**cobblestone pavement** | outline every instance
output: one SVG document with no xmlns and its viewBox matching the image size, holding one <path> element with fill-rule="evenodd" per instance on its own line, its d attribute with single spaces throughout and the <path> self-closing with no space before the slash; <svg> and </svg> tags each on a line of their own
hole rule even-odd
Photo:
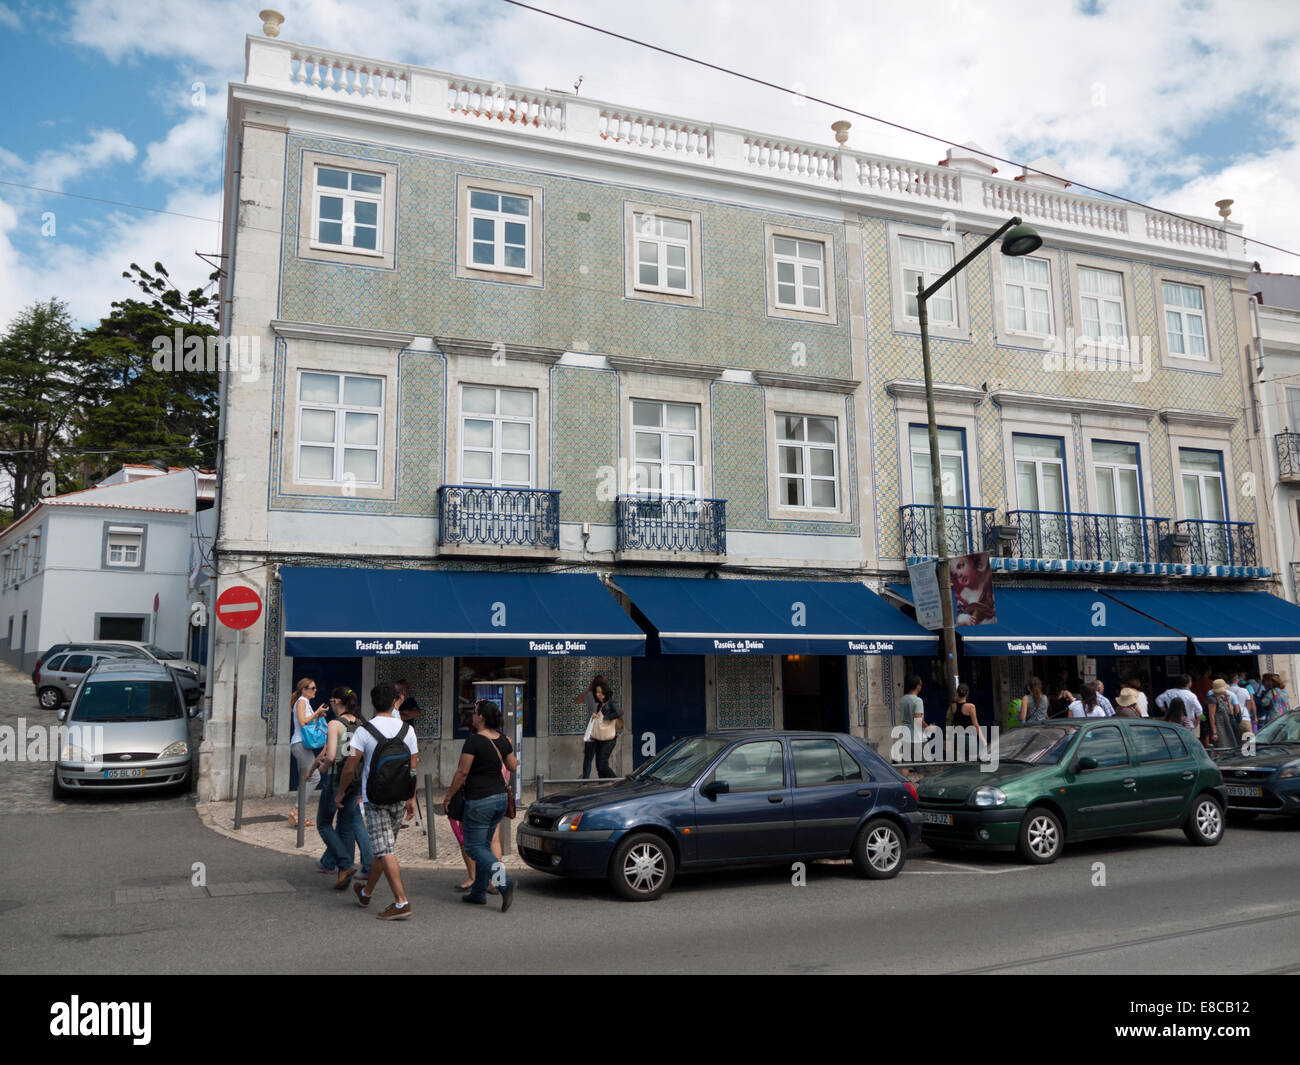
<svg viewBox="0 0 1300 1065">
<path fill-rule="evenodd" d="M 115 794 L 111 797 L 100 795 L 74 796 L 64 800 L 53 800 L 51 792 L 53 759 L 59 752 L 48 750 L 48 743 L 41 744 L 41 751 L 29 742 L 31 728 L 47 729 L 58 725 L 57 712 L 39 707 L 30 675 L 0 662 L 0 728 L 13 738 L 12 755 L 8 743 L 3 744 L 5 755 L 0 761 L 0 814 L 26 813 L 39 814 L 56 814 L 72 810 L 83 811 L 91 809 L 108 813 L 125 810 L 147 810 L 193 803 L 192 793 L 165 792 L 136 795 Z M 199 723 L 191 720 L 191 750 L 197 752 Z M 39 760 L 28 760 L 28 753 L 39 755 Z"/>
</svg>

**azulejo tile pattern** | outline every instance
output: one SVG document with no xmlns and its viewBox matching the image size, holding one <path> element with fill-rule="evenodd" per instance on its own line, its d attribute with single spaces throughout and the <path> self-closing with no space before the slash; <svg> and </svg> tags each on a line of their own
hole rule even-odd
<svg viewBox="0 0 1300 1065">
<path fill-rule="evenodd" d="M 762 728 L 774 728 L 776 714 L 772 659 L 768 656 L 735 655 L 717 657 L 716 662 L 716 728 L 720 730 Z"/>
<path fill-rule="evenodd" d="M 545 172 L 488 166 L 426 152 L 390 150 L 367 144 L 293 134 L 288 137 L 280 286 L 281 318 L 412 332 L 418 335 L 452 335 L 571 349 L 580 341 L 590 350 L 717 365 L 780 370 L 788 367 L 793 346 L 802 344 L 811 374 L 851 377 L 847 313 L 828 326 L 767 317 L 765 223 L 825 233 L 833 245 L 837 307 L 848 308 L 844 225 L 818 219 L 757 210 L 725 202 L 683 198 Z M 391 271 L 297 257 L 302 154 L 306 149 L 397 166 L 395 267 Z M 453 267 L 457 225 L 457 175 L 536 186 L 540 193 L 534 219 L 544 250 L 544 284 L 540 287 L 457 279 Z M 701 213 L 702 308 L 625 299 L 624 203 L 629 200 Z"/>
<path fill-rule="evenodd" d="M 620 490 L 618 427 L 622 415 L 617 375 L 613 371 L 553 365 L 550 374 L 550 488 L 561 490 L 560 509 L 561 521 L 612 524 L 615 520 L 615 498 Z"/>
<path fill-rule="evenodd" d="M 441 738 L 442 675 L 442 658 L 396 657 L 380 657 L 375 660 L 375 684 L 403 679 L 409 681 L 409 693 L 420 705 L 422 712 L 416 722 L 416 735 L 421 740 L 433 741 Z"/>
<path fill-rule="evenodd" d="M 972 336 L 968 342 L 932 337 L 933 374 L 936 382 L 980 386 L 1002 381 L 1007 389 L 1077 399 L 1080 412 L 1068 417 L 1076 442 L 1068 472 L 1071 505 L 1081 511 L 1089 505 L 1080 420 L 1093 398 L 1138 404 L 1158 409 L 1173 408 L 1237 414 L 1244 407 L 1236 361 L 1241 350 L 1229 278 L 1205 273 L 1201 278 L 1214 305 L 1218 347 L 1224 364 L 1221 374 L 1164 369 L 1159 362 L 1163 338 L 1152 263 L 1115 259 L 1116 269 L 1130 265 L 1138 317 L 1136 330 L 1151 358 L 1150 380 L 1138 380 L 1142 373 L 1078 369 L 1053 370 L 1046 365 L 1043 353 L 996 343 L 993 312 L 993 280 L 989 252 L 964 272 Z M 902 555 L 898 508 L 904 497 L 901 480 L 911 475 L 901 456 L 908 443 L 897 439 L 894 400 L 884 388 L 893 379 L 921 379 L 920 337 L 892 332 L 889 271 L 897 264 L 888 245 L 887 220 L 862 218 L 861 227 L 868 324 L 868 378 L 866 388 L 876 435 L 871 449 L 881 561 L 896 562 Z M 1015 508 L 1015 499 L 1006 499 L 1007 468 L 999 408 L 986 398 L 974 409 L 979 440 L 967 441 L 968 455 L 978 461 L 982 498 L 971 500 L 972 505 Z M 1155 417 L 1149 424 L 1149 444 L 1140 461 L 1149 469 L 1153 498 L 1143 500 L 1148 514 L 1175 517 L 1174 464 L 1167 426 Z M 1245 425 L 1233 427 L 1228 446 L 1240 484 L 1228 487 L 1232 520 L 1257 521 L 1255 499 L 1241 490 L 1240 476 L 1251 469 Z M 1070 253 L 1062 252 L 1063 268 L 1054 280 L 1062 286 L 1066 337 L 1079 331 L 1068 282 Z M 967 235 L 963 239 L 968 251 L 980 238 Z"/>
<path fill-rule="evenodd" d="M 574 698 L 586 690 L 596 675 L 603 675 L 611 687 L 611 697 L 616 707 L 623 709 L 619 658 L 606 656 L 552 658 L 549 662 L 550 671 L 549 694 L 549 731 L 551 736 L 564 735 L 582 735 L 586 728 L 588 717 L 584 703 L 574 703 Z"/>
</svg>

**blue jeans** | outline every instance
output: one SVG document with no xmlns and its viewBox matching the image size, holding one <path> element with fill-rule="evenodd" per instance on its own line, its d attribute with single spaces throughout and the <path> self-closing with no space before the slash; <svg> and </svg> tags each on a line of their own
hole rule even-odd
<svg viewBox="0 0 1300 1065">
<path fill-rule="evenodd" d="M 338 779 L 331 771 L 323 780 L 316 820 L 319 834 L 327 846 L 319 864 L 326 868 L 342 870 L 351 866 L 354 847 L 360 851 L 362 877 L 368 876 L 372 859 L 372 852 L 360 805 L 360 789 L 345 797 L 344 806 L 340 809 L 335 807 Z"/>
<path fill-rule="evenodd" d="M 477 901 L 486 901 L 488 888 L 497 859 L 490 849 L 490 841 L 497 826 L 504 818 L 507 807 L 508 796 L 502 793 L 466 802 L 463 828 L 465 852 L 474 860 L 476 866 L 474 883 L 470 891 L 470 896 Z M 496 886 L 503 889 L 511 882 L 503 866 L 501 870 L 506 880 Z"/>
</svg>

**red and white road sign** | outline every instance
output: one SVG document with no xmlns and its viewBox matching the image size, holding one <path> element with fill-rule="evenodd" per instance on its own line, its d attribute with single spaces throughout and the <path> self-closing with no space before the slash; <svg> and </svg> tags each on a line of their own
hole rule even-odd
<svg viewBox="0 0 1300 1065">
<path fill-rule="evenodd" d="M 262 600 L 255 590 L 246 586 L 233 586 L 222 592 L 216 601 L 215 608 L 218 620 L 227 627 L 238 630 L 245 629 L 253 625 L 260 617 L 262 610 Z"/>
</svg>

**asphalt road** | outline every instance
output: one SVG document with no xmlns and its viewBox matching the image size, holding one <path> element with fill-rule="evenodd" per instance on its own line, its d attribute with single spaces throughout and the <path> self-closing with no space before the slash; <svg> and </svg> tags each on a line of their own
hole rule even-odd
<svg viewBox="0 0 1300 1065">
<path fill-rule="evenodd" d="M 360 909 L 305 861 L 219 836 L 201 824 L 189 795 L 75 798 L 58 804 L 50 799 L 48 763 L 0 762 L 0 973 L 304 973 L 343 966 L 359 972 L 664 973 L 1255 973 L 1300 971 L 1300 822 L 1268 818 L 1230 830 L 1217 848 L 1192 848 L 1178 830 L 1070 846 L 1048 867 L 1025 867 L 1009 854 L 936 859 L 916 847 L 898 879 L 882 882 L 861 881 L 847 865 L 811 864 L 803 887 L 794 886 L 788 866 L 680 878 L 663 900 L 645 905 L 620 902 L 606 888 L 524 871 L 511 913 L 460 904 L 456 871 L 410 872 L 405 879 L 414 914 L 408 922 L 378 922 L 373 913 L 389 901 L 383 886 L 370 910 Z M 29 679 L 0 667 L 0 725 L 54 718 L 35 706 Z"/>
</svg>

